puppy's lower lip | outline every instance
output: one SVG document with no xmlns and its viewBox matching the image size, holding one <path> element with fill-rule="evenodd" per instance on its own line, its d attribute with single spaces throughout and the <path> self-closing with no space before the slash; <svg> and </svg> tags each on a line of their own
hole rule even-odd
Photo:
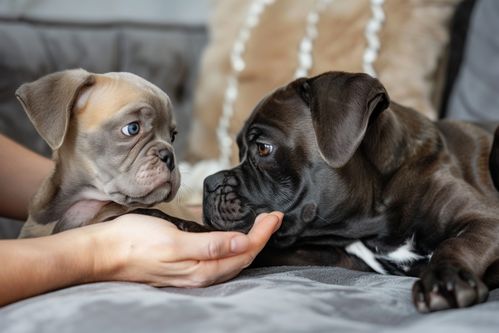
<svg viewBox="0 0 499 333">
<path fill-rule="evenodd" d="M 236 231 L 244 233 L 248 233 L 251 228 L 252 228 L 252 224 L 249 224 L 243 221 L 225 221 L 229 223 L 219 223 L 208 220 L 204 218 L 203 223 L 211 226 L 219 230 L 232 231 Z"/>
<path fill-rule="evenodd" d="M 156 203 L 162 202 L 169 199 L 172 194 L 172 184 L 169 180 L 165 180 L 148 192 L 138 195 L 127 194 L 120 192 L 114 192 L 109 195 L 119 195 L 123 197 L 122 202 L 127 205 L 134 204 L 143 205 L 147 198 L 156 191 L 164 189 L 166 193 L 163 195 L 161 197 Z"/>
</svg>

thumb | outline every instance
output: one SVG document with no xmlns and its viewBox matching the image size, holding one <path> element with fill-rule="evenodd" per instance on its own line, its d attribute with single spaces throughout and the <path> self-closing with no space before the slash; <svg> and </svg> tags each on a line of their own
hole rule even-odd
<svg viewBox="0 0 499 333">
<path fill-rule="evenodd" d="M 279 229 L 282 223 L 283 217 L 283 212 L 273 212 L 271 213 L 263 213 L 258 215 L 252 228 L 248 234 L 248 236 L 253 247 L 259 252 L 263 248 L 270 238 L 273 233 Z"/>
</svg>

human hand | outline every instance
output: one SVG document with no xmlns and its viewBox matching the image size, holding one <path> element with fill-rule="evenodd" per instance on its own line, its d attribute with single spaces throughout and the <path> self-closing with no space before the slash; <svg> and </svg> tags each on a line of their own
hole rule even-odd
<svg viewBox="0 0 499 333">
<path fill-rule="evenodd" d="M 249 266 L 256 256 L 263 248 L 271 236 L 281 225 L 283 214 L 278 212 L 260 214 L 256 219 L 254 225 L 247 235 L 237 232 L 223 232 L 191 233 L 180 231 L 172 224 L 161 219 L 148 216 L 133 214 L 123 215 L 112 221 L 94 226 L 102 231 L 96 232 L 95 255 L 96 280 L 116 280 L 140 282 L 159 287 L 169 286 L 184 287 L 201 287 L 225 281 L 234 277 L 243 269 Z"/>
</svg>

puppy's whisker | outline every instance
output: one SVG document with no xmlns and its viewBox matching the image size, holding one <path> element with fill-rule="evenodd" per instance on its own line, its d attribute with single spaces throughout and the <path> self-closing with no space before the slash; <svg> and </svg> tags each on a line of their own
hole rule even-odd
<svg viewBox="0 0 499 333">
<path fill-rule="evenodd" d="M 256 211 L 256 209 L 255 211 L 252 207 L 248 207 L 250 212 L 256 217 L 258 215 Z"/>
<path fill-rule="evenodd" d="M 189 187 L 185 186 L 181 186 L 178 191 L 176 196 L 175 199 L 174 199 L 177 204 L 180 204 L 185 201 L 185 200 L 188 196 L 188 195 L 192 193 L 192 191 Z"/>
<path fill-rule="evenodd" d="M 189 194 L 193 194 L 195 192 L 193 188 L 190 186 L 186 185 L 182 185 L 179 189 L 179 190 L 178 194 L 182 196 L 189 195 Z"/>
</svg>

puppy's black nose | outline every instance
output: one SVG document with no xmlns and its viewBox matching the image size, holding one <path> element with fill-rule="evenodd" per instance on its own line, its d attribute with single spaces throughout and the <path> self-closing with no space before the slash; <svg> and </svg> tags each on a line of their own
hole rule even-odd
<svg viewBox="0 0 499 333">
<path fill-rule="evenodd" d="M 217 173 L 212 175 L 204 179 L 204 192 L 206 193 L 210 192 L 214 192 L 218 187 L 223 185 L 224 179 L 224 174 L 223 172 L 219 172 Z"/>
<path fill-rule="evenodd" d="M 167 149 L 160 149 L 158 153 L 158 157 L 165 163 L 170 171 L 174 169 L 175 168 L 174 153 Z"/>
<path fill-rule="evenodd" d="M 226 170 L 224 170 L 207 177 L 204 181 L 204 189 L 205 193 L 209 192 L 213 192 L 217 190 L 221 186 L 225 187 L 229 186 L 230 187 L 235 187 L 239 185 L 237 178 L 232 174 Z"/>
</svg>

